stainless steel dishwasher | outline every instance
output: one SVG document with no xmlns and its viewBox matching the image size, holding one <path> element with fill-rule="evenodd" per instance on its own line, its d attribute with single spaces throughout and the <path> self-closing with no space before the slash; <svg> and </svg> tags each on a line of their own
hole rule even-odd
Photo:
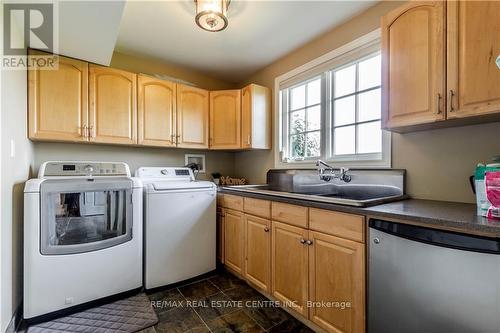
<svg viewBox="0 0 500 333">
<path fill-rule="evenodd" d="M 500 333 L 500 240 L 466 235 L 379 220 L 371 219 L 369 225 L 369 254 L 368 333 L 474 333 Z"/>
</svg>

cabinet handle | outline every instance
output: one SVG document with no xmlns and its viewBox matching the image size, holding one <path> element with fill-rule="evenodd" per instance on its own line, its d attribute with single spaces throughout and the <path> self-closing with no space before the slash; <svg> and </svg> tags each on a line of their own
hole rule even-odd
<svg viewBox="0 0 500 333">
<path fill-rule="evenodd" d="M 307 240 L 306 243 L 307 245 L 311 245 L 314 243 L 310 240 Z"/>
<path fill-rule="evenodd" d="M 269 232 L 270 229 L 266 226 L 264 229 L 265 232 Z"/>
<path fill-rule="evenodd" d="M 250 145 L 251 141 L 251 137 L 249 134 L 247 137 L 247 144 Z"/>
<path fill-rule="evenodd" d="M 436 114 L 440 114 L 441 112 L 440 106 L 441 102 L 441 94 L 438 93 L 437 95 L 436 104 Z"/>
<path fill-rule="evenodd" d="M 88 129 L 87 125 L 83 125 L 82 128 L 82 137 L 87 138 L 88 138 Z"/>
<path fill-rule="evenodd" d="M 455 111 L 453 105 L 453 98 L 455 95 L 454 91 L 451 88 L 449 91 L 449 112 L 451 112 Z"/>
<path fill-rule="evenodd" d="M 301 240 L 300 238 L 300 243 L 303 244 L 307 243 L 306 242 L 306 240 L 302 238 Z"/>
<path fill-rule="evenodd" d="M 88 128 L 88 134 L 89 132 L 88 136 L 92 138 L 96 137 L 94 136 L 93 125 L 90 125 Z"/>
<path fill-rule="evenodd" d="M 175 135 L 173 134 L 171 134 L 171 142 L 174 143 L 175 141 Z"/>
</svg>

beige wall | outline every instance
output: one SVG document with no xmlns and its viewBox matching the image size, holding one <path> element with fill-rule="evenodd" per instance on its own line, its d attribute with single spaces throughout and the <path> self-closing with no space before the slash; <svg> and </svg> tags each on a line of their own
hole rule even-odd
<svg viewBox="0 0 500 333">
<path fill-rule="evenodd" d="M 500 123 L 487 124 L 429 131 L 401 135 L 392 134 L 392 167 L 407 169 L 407 193 L 413 197 L 418 198 L 465 202 L 474 202 L 474 197 L 469 187 L 468 179 L 478 162 L 488 161 L 493 155 L 500 155 Z M 253 75 L 242 83 L 253 82 L 273 88 L 276 77 L 312 60 L 379 27 L 380 17 L 402 3 L 388 1 L 379 3 L 345 23 L 294 51 Z M 253 184 L 265 182 L 266 171 L 274 166 L 274 152 L 268 151 L 237 152 L 235 159 L 235 168 L 239 176 L 247 176 Z"/>
<path fill-rule="evenodd" d="M 211 180 L 210 173 L 217 171 L 225 175 L 232 175 L 234 170 L 234 154 L 229 152 L 190 150 L 171 148 L 126 147 L 121 146 L 61 143 L 46 143 L 38 142 L 34 144 L 35 155 L 34 158 L 34 169 L 37 173 L 40 166 L 44 161 L 51 160 L 78 160 L 101 161 L 116 161 L 125 162 L 129 164 L 132 174 L 138 167 L 145 166 L 184 166 L 184 154 L 188 153 L 205 154 L 207 171 L 205 174 L 199 174 L 198 179 L 207 179 Z"/>
<path fill-rule="evenodd" d="M 151 75 L 156 74 L 163 75 L 189 82 L 201 88 L 214 90 L 221 89 L 230 89 L 235 85 L 230 83 L 216 79 L 198 72 L 172 63 L 149 58 L 138 57 L 117 52 L 114 51 L 110 66 L 133 72 L 142 73 Z"/>
</svg>

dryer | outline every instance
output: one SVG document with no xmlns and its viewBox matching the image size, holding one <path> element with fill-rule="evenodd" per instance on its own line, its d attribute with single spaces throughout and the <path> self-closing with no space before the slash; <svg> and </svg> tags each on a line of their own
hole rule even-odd
<svg viewBox="0 0 500 333">
<path fill-rule="evenodd" d="M 140 180 L 131 177 L 128 165 L 124 163 L 96 162 L 45 162 L 40 168 L 38 178 L 29 180 L 25 185 L 24 198 L 24 319 L 30 319 L 106 297 L 142 287 L 142 184 Z"/>
</svg>

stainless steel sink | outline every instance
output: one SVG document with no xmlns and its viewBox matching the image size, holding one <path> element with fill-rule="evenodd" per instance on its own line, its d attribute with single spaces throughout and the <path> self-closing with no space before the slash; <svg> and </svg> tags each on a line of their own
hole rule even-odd
<svg viewBox="0 0 500 333">
<path fill-rule="evenodd" d="M 315 173 L 310 170 L 278 170 L 278 175 L 268 174 L 268 185 L 255 185 L 229 186 L 225 188 L 232 190 L 263 194 L 267 195 L 314 201 L 362 207 L 370 206 L 405 199 L 404 188 L 404 170 L 389 170 L 351 170 L 353 181 L 349 183 L 337 182 L 328 182 L 320 181 Z M 291 177 L 285 176 L 293 171 Z M 269 170 L 274 174 L 277 170 Z"/>
</svg>

